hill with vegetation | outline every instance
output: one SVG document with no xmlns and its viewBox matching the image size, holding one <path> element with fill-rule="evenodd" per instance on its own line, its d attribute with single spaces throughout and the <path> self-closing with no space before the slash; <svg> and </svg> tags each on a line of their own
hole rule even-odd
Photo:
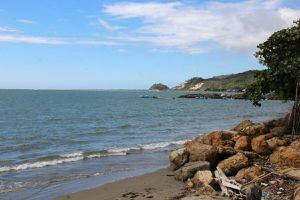
<svg viewBox="0 0 300 200">
<path fill-rule="evenodd" d="M 213 78 L 204 79 L 200 77 L 194 77 L 184 82 L 173 88 L 171 89 L 176 90 L 180 90 L 201 91 L 241 91 L 247 87 L 249 85 L 254 82 L 254 74 L 258 71 L 256 70 L 252 70 L 248 71 L 236 74 L 224 75 L 212 77 Z"/>
</svg>

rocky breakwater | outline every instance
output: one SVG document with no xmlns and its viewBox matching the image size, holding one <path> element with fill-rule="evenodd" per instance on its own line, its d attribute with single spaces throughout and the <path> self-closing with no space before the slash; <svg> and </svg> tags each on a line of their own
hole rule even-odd
<svg viewBox="0 0 300 200">
<path fill-rule="evenodd" d="M 186 189 L 183 195 L 187 199 L 195 199 L 195 196 L 203 195 L 212 196 L 217 199 L 221 196 L 225 196 L 232 199 L 279 199 L 283 200 L 300 199 L 300 138 L 289 134 L 286 127 L 288 116 L 283 118 L 267 121 L 261 124 L 254 123 L 249 120 L 245 120 L 229 131 L 216 131 L 203 135 L 197 137 L 192 140 L 185 143 L 183 148 L 174 151 L 170 153 L 170 167 L 174 172 L 175 180 L 186 182 Z"/>
</svg>

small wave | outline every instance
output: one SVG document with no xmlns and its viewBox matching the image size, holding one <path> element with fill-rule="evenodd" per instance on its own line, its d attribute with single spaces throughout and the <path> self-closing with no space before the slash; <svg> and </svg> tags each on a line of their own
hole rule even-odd
<svg viewBox="0 0 300 200">
<path fill-rule="evenodd" d="M 127 148 L 114 148 L 106 150 L 95 151 L 79 152 L 70 153 L 59 155 L 54 155 L 40 158 L 35 162 L 24 163 L 19 165 L 13 166 L 4 166 L 0 167 L 0 173 L 4 172 L 15 171 L 19 171 L 29 169 L 40 168 L 62 164 L 67 163 L 74 162 L 86 159 L 90 159 L 97 158 L 112 156 L 125 156 L 129 153 L 140 151 L 150 151 L 163 149 L 175 145 L 180 145 L 184 144 L 187 140 L 181 140 L 178 141 L 154 143 L 139 145 L 135 147 Z"/>
<path fill-rule="evenodd" d="M 140 148 L 143 150 L 154 150 L 168 147 L 174 145 L 182 145 L 189 140 L 178 140 L 180 141 L 165 142 L 155 143 L 140 145 Z"/>
</svg>

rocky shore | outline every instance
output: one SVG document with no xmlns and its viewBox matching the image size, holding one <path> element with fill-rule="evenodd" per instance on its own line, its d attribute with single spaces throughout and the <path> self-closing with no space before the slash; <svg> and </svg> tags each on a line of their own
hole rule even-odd
<svg viewBox="0 0 300 200">
<path fill-rule="evenodd" d="M 187 94 L 179 96 L 178 98 L 184 98 L 201 99 L 247 99 L 247 97 L 245 93 L 244 92 L 236 93 L 227 92 L 223 93 L 217 92 L 219 93 L 213 92 L 209 92 L 211 93 L 199 93 Z M 281 100 L 278 96 L 270 94 L 264 97 L 265 100 Z"/>
<path fill-rule="evenodd" d="M 245 120 L 229 131 L 216 131 L 203 135 L 197 137 L 192 140 L 185 143 L 183 148 L 171 152 L 169 156 L 170 160 L 170 169 L 174 171 L 174 175 L 175 179 L 186 184 L 186 188 L 178 199 L 193 200 L 200 196 L 207 195 L 213 198 L 226 197 L 232 199 L 245 199 L 249 200 L 264 199 L 279 199 L 283 200 L 300 199 L 300 138 L 289 134 L 286 127 L 289 115 L 285 117 L 268 121 L 261 124 L 256 124 L 249 120 Z"/>
</svg>

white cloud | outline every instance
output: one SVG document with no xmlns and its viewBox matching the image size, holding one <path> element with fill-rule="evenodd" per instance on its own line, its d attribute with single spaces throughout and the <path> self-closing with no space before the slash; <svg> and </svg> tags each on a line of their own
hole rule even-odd
<svg viewBox="0 0 300 200">
<path fill-rule="evenodd" d="M 109 31 L 116 31 L 122 29 L 124 28 L 120 26 L 118 26 L 110 25 L 109 23 L 101 19 L 98 19 L 98 23 L 105 29 Z"/>
<path fill-rule="evenodd" d="M 216 47 L 242 51 L 253 51 L 258 43 L 262 42 L 275 31 L 292 25 L 293 20 L 300 18 L 300 10 L 284 7 L 281 0 L 270 0 L 266 1 L 260 0 L 249 0 L 238 2 L 210 2 L 202 5 L 195 6 L 185 5 L 181 2 L 161 3 L 157 2 L 137 3 L 117 3 L 104 6 L 104 12 L 120 20 L 140 19 L 140 25 L 136 28 L 135 33 L 128 33 L 125 36 L 113 38 L 120 41 L 145 43 L 170 49 L 178 50 L 190 53 L 201 53 Z"/>
<path fill-rule="evenodd" d="M 22 35 L 1 35 L 0 33 L 0 42 L 17 43 L 22 43 L 39 44 L 58 45 L 87 45 L 106 46 L 113 46 L 117 45 L 117 43 L 109 41 L 88 40 L 73 39 L 69 39 L 43 37 L 38 37 Z"/>
<path fill-rule="evenodd" d="M 26 19 L 21 19 L 17 20 L 17 21 L 24 24 L 28 24 L 35 25 L 40 24 L 38 22 Z"/>
<path fill-rule="evenodd" d="M 21 32 L 19 30 L 12 28 L 4 27 L 0 27 L 0 32 L 8 32 L 12 33 Z"/>
</svg>

